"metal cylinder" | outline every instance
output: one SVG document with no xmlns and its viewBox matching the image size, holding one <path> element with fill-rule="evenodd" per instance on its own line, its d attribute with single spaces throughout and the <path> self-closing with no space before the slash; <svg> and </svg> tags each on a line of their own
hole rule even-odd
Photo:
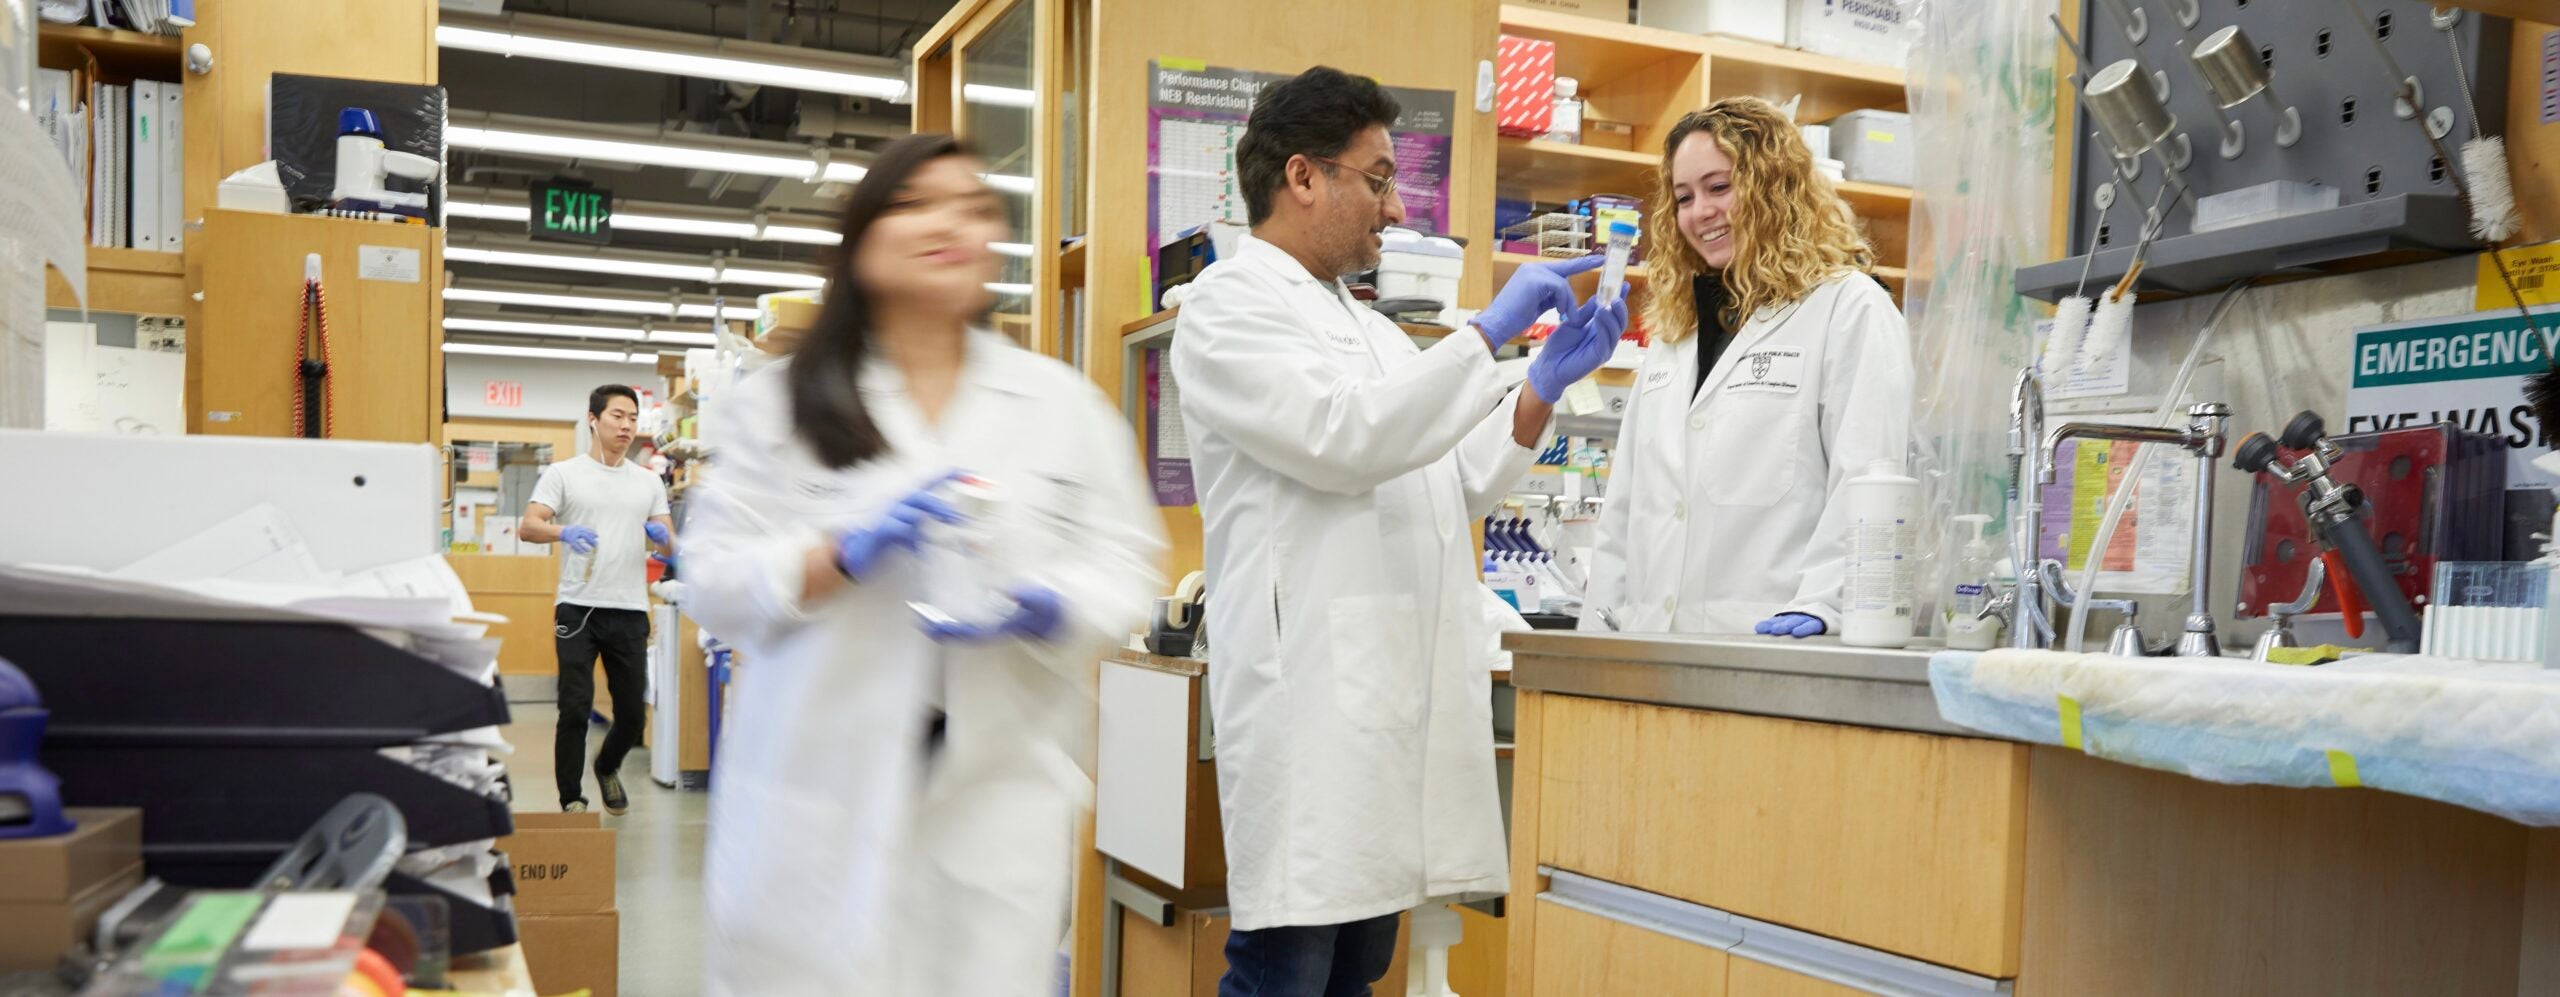
<svg viewBox="0 0 2560 997">
<path fill-rule="evenodd" d="M 2230 25 L 2213 32 L 2195 46 L 2190 54 L 2191 61 L 2220 106 L 2227 109 L 2238 105 L 2266 90 L 2272 79 L 2259 55 L 2257 47 L 2238 25 Z"/>
<path fill-rule="evenodd" d="M 2119 156 L 2137 156 L 2156 146 L 2172 133 L 2176 121 L 2158 97 L 2136 61 L 2128 58 L 2107 66 L 2090 78 L 2083 91 L 2092 116 L 2111 139 Z"/>
</svg>

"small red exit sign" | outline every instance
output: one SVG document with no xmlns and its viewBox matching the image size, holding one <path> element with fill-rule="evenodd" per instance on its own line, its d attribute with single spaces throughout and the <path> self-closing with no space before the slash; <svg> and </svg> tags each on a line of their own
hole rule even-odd
<svg viewBox="0 0 2560 997">
<path fill-rule="evenodd" d="M 485 404 L 492 407 L 514 408 L 521 407 L 523 394 L 523 386 L 520 382 L 504 381 L 486 381 Z"/>
</svg>

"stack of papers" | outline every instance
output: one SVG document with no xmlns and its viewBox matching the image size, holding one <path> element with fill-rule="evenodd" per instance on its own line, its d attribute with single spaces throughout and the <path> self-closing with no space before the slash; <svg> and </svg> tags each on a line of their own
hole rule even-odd
<svg viewBox="0 0 2560 997">
<path fill-rule="evenodd" d="M 325 571 L 289 518 L 271 504 L 260 504 L 218 525 L 110 572 L 87 567 L 0 564 L 0 614 L 14 615 L 243 621 L 323 622 L 341 624 L 436 663 L 480 685 L 496 684 L 499 642 L 488 629 L 505 618 L 474 611 L 464 586 L 439 554 L 355 572 Z M 505 765 L 496 757 L 512 750 L 495 727 L 434 735 L 412 744 L 381 749 L 384 756 L 490 799 L 505 800 Z M 488 903 L 493 839 L 413 854 L 400 868 L 435 872 L 444 879 L 413 873 L 450 891 Z"/>
</svg>

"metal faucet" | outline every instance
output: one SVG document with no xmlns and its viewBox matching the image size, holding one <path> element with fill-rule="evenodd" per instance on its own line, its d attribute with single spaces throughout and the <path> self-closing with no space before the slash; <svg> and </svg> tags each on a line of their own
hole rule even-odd
<svg viewBox="0 0 2560 997">
<path fill-rule="evenodd" d="M 2273 623 L 2257 640 L 2252 659 L 2262 664 L 2271 661 L 2273 650 L 2300 647 L 2292 628 L 2293 617 L 2310 611 L 2320 598 L 2326 579 L 2326 564 L 2323 559 L 2315 557 L 2308 560 L 2304 588 L 2294 601 L 2267 606 L 2266 613 Z"/>
<path fill-rule="evenodd" d="M 2041 512 L 2038 484 L 2051 479 L 2051 472 L 2040 464 L 2040 455 L 2050 450 L 2037 448 L 2045 417 L 2043 393 L 2033 368 L 2021 369 L 2012 392 L 2006 451 L 2010 461 L 2008 545 L 2015 578 L 2013 589 L 1996 597 L 1984 613 L 2001 612 L 2007 615 L 2011 648 L 2040 649 L 2048 645 L 2053 632 L 2044 608 L 2037 568 L 2036 524 Z"/>
<path fill-rule="evenodd" d="M 2194 404 L 2189 411 L 2189 423 L 2184 430 L 2157 427 L 2113 424 L 2065 423 L 2046 433 L 2038 453 L 2037 483 L 2050 484 L 2054 480 L 2056 455 L 2062 443 L 2076 439 L 2122 441 L 2176 445 L 2196 455 L 2198 463 L 2193 554 L 2191 568 L 2192 608 L 2177 646 L 2178 657 L 2219 657 L 2220 649 L 2208 600 L 2212 527 L 2212 500 L 2216 461 L 2223 453 L 2226 440 L 2225 426 L 2230 414 L 2228 406 L 2216 401 Z M 2012 439 L 2017 425 L 2016 408 L 2013 404 Z"/>
</svg>

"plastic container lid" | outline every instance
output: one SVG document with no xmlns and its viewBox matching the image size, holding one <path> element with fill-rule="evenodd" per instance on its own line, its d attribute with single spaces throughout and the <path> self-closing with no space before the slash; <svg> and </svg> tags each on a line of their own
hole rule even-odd
<svg viewBox="0 0 2560 997">
<path fill-rule="evenodd" d="M 1609 226 L 1609 235 L 1614 236 L 1624 236 L 1633 237 L 1638 233 L 1635 224 L 1620 220 L 1611 222 Z"/>
<path fill-rule="evenodd" d="M 1558 75 L 1553 79 L 1554 92 L 1557 96 L 1570 98 L 1578 95 L 1578 80 L 1572 77 Z"/>
</svg>

